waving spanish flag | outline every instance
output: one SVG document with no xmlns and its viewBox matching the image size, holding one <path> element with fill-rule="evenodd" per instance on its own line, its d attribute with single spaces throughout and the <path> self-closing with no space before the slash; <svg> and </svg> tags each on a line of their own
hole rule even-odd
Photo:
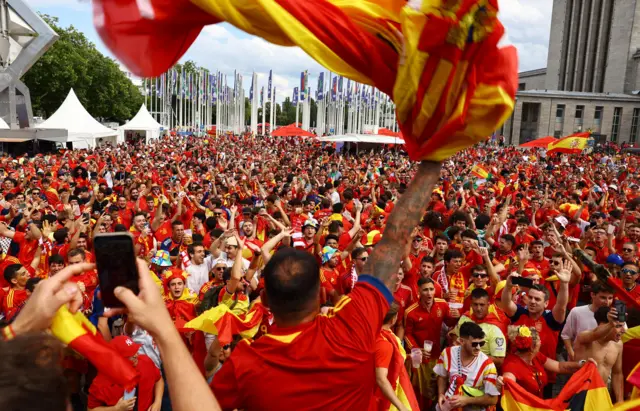
<svg viewBox="0 0 640 411">
<path fill-rule="evenodd" d="M 583 133 L 576 133 L 560 139 L 556 141 L 549 144 L 547 149 L 547 153 L 552 153 L 556 152 L 563 153 L 576 154 L 580 154 L 586 147 L 588 143 L 588 140 L 591 134 L 590 132 L 585 132 Z"/>
<path fill-rule="evenodd" d="M 89 320 L 81 313 L 72 314 L 66 306 L 62 306 L 54 317 L 51 329 L 52 334 L 59 340 L 87 359 L 102 373 L 115 383 L 126 388 L 131 388 L 136 385 L 139 376 L 132 363 L 115 351 L 113 347 L 109 346 L 101 336 L 97 334 L 97 330 Z"/>
<path fill-rule="evenodd" d="M 256 301 L 248 312 L 244 315 L 239 316 L 232 312 L 227 305 L 221 304 L 206 311 L 202 314 L 184 325 L 183 329 L 193 329 L 217 335 L 221 344 L 226 344 L 232 341 L 234 335 L 239 334 L 244 338 L 251 338 L 255 336 L 258 331 L 264 315 L 267 313 L 267 309 L 260 301 Z"/>
<path fill-rule="evenodd" d="M 606 385 L 601 378 L 595 365 L 589 362 L 573 375 L 556 398 L 544 400 L 527 391 L 515 382 L 505 378 L 504 393 L 501 400 L 501 405 L 504 410 L 513 411 L 540 411 L 573 410 L 591 411 L 612 410 L 612 405 Z"/>
<path fill-rule="evenodd" d="M 103 41 L 134 74 L 143 77 L 155 77 L 166 71 L 183 55 L 205 25 L 226 21 L 244 31 L 281 46 L 298 46 L 323 66 L 339 75 L 375 87 L 393 98 L 407 153 L 414 160 L 440 161 L 467 147 L 485 139 L 501 126 L 513 111 L 517 86 L 517 55 L 514 47 L 497 47 L 505 31 L 498 19 L 498 0 L 425 0 L 408 2 L 404 0 L 153 0 L 94 0 L 94 22 Z"/>
<path fill-rule="evenodd" d="M 488 179 L 490 175 L 489 171 L 487 171 L 486 167 L 482 165 L 477 164 L 472 167 L 471 173 L 475 176 L 481 179 Z"/>
</svg>

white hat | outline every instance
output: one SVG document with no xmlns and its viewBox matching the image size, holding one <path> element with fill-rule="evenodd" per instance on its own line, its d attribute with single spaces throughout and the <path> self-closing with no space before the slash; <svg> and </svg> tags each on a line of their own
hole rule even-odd
<svg viewBox="0 0 640 411">
<path fill-rule="evenodd" d="M 567 218 L 563 216 L 559 216 L 555 218 L 555 222 L 556 221 L 563 226 L 561 227 L 566 227 L 569 222 Z"/>
<path fill-rule="evenodd" d="M 608 186 L 608 188 L 613 190 L 617 191 L 618 189 L 617 185 L 613 184 L 612 184 Z"/>
</svg>

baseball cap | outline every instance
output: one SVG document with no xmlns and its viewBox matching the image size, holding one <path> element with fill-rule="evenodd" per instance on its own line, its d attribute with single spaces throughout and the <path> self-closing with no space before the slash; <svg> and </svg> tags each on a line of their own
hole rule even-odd
<svg viewBox="0 0 640 411">
<path fill-rule="evenodd" d="M 134 356 L 138 351 L 141 346 L 140 344 L 134 342 L 131 338 L 127 336 L 122 335 L 116 337 L 111 340 L 110 345 L 121 355 L 126 358 Z"/>
</svg>

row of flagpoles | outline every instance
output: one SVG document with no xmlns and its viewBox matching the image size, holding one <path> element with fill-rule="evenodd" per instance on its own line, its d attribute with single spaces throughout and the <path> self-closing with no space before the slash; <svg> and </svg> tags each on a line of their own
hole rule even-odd
<svg viewBox="0 0 640 411">
<path fill-rule="evenodd" d="M 276 127 L 276 88 L 273 84 L 273 71 L 269 72 L 266 94 L 264 85 L 259 90 L 257 73 L 252 74 L 249 93 L 250 113 L 250 125 L 245 122 L 245 94 L 242 75 L 235 71 L 231 80 L 221 72 L 212 73 L 204 69 L 193 72 L 173 68 L 158 78 L 143 79 L 142 85 L 145 103 L 151 114 L 159 123 L 168 128 L 189 131 L 203 131 L 215 124 L 218 135 L 225 132 L 239 133 L 249 131 L 255 134 L 271 133 Z M 317 111 L 316 123 L 310 124 L 311 92 L 308 70 L 300 74 L 300 86 L 293 89 L 292 103 L 296 106 L 296 125 L 307 131 L 314 129 L 317 136 L 349 133 L 362 134 L 377 134 L 381 126 L 396 132 L 395 106 L 389 97 L 375 88 L 348 80 L 329 72 L 319 73 L 315 96 Z M 262 122 L 258 125 L 258 108 L 262 108 Z M 270 103 L 268 113 L 266 102 Z"/>
</svg>

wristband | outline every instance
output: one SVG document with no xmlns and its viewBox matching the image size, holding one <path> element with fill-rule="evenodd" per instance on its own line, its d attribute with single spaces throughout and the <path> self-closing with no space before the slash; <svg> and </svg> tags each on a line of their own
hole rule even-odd
<svg viewBox="0 0 640 411">
<path fill-rule="evenodd" d="M 16 336 L 16 335 L 12 327 L 12 325 L 9 325 L 3 328 L 2 329 L 2 338 L 6 341 L 14 339 Z"/>
<path fill-rule="evenodd" d="M 581 366 L 580 367 L 584 366 L 585 363 L 586 365 L 586 360 L 581 360 L 577 363 Z"/>
</svg>

